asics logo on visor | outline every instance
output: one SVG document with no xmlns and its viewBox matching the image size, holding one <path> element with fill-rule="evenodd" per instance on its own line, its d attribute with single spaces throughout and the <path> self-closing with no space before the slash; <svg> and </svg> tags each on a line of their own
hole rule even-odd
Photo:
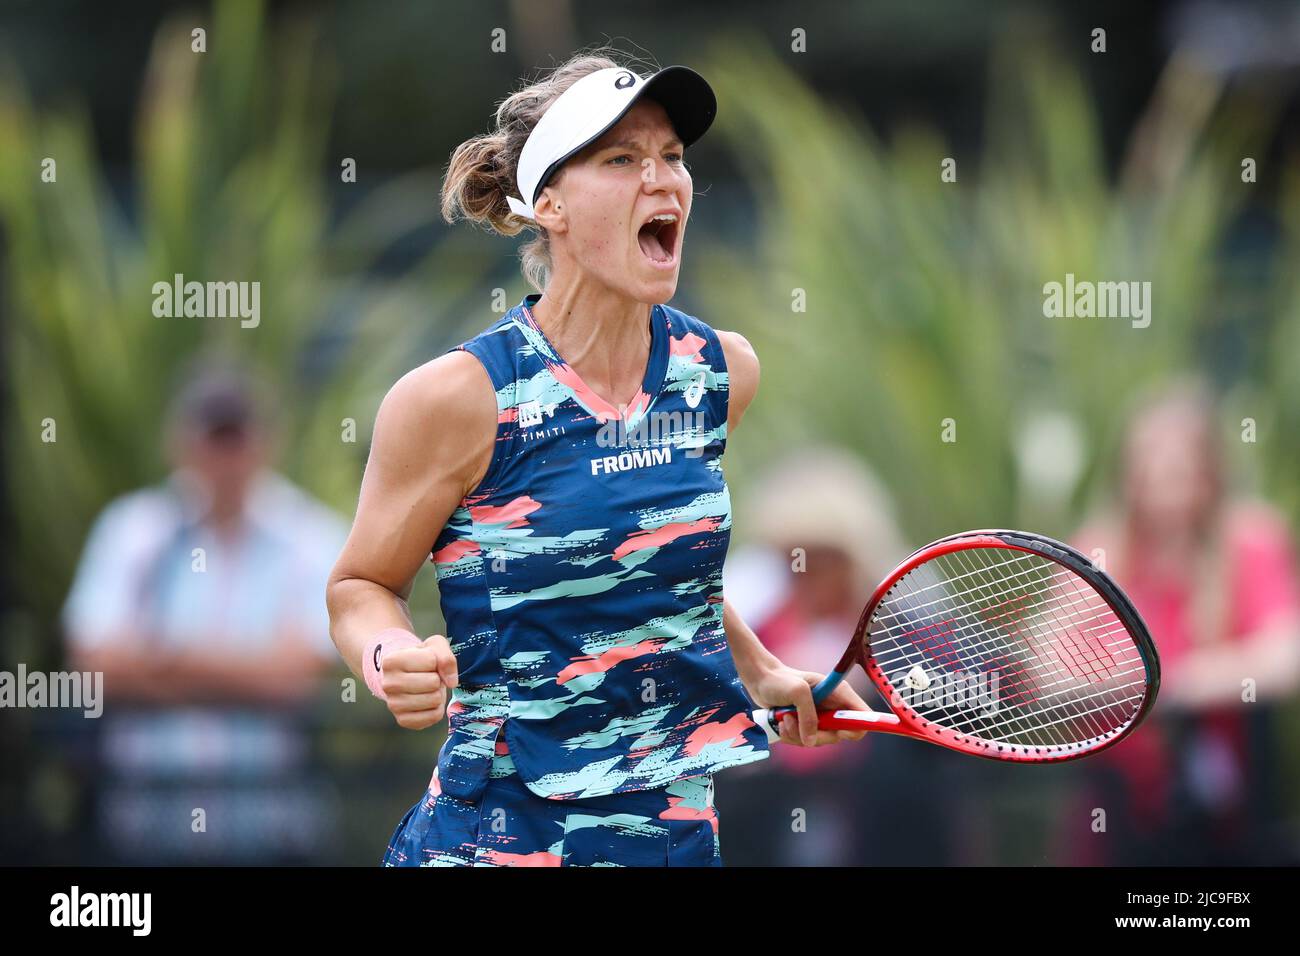
<svg viewBox="0 0 1300 956">
<path fill-rule="evenodd" d="M 635 82 L 635 77 L 629 72 L 623 72 L 617 77 L 614 84 L 616 89 L 623 89 L 633 85 Z"/>
</svg>

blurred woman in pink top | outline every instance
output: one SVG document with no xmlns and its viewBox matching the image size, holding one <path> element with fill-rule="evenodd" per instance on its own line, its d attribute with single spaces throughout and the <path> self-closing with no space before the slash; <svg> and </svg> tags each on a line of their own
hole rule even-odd
<svg viewBox="0 0 1300 956">
<path fill-rule="evenodd" d="M 1300 597 L 1294 552 L 1286 522 L 1266 505 L 1230 495 L 1215 406 L 1198 386 L 1181 385 L 1147 402 L 1130 423 L 1122 447 L 1118 510 L 1088 523 L 1074 543 L 1114 576 L 1143 615 L 1162 655 L 1163 683 L 1153 716 L 1126 743 L 1087 763 L 1088 789 L 1063 821 L 1068 863 L 1213 864 L 1275 862 L 1278 810 L 1270 774 L 1280 755 L 1272 731 L 1275 704 L 1293 694 L 1300 680 Z M 1092 832 L 1093 807 L 1108 810 L 1106 833 Z"/>
</svg>

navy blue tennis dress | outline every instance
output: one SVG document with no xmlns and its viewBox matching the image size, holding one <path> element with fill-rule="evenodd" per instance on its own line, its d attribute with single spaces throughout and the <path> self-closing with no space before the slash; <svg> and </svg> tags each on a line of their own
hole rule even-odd
<svg viewBox="0 0 1300 956">
<path fill-rule="evenodd" d="M 730 500 L 721 462 L 726 442 L 729 376 L 716 332 L 695 318 L 661 304 L 651 309 L 651 351 L 642 388 L 629 409 L 614 408 L 590 390 L 550 345 L 530 311 L 539 296 L 532 294 L 487 330 L 459 347 L 481 360 L 496 390 L 498 422 L 494 452 L 484 479 L 457 507 L 432 548 L 449 639 L 461 678 L 448 707 L 449 731 L 427 792 L 398 825 L 383 861 L 386 865 L 719 865 L 712 774 L 768 756 L 766 735 L 749 719 L 753 706 L 741 684 L 724 634 L 722 571 L 731 528 Z"/>
</svg>

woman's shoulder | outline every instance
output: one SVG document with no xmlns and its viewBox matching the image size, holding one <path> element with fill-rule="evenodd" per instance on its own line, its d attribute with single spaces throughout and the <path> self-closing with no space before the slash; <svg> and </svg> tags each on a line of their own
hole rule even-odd
<svg viewBox="0 0 1300 956">
<path fill-rule="evenodd" d="M 720 362 L 729 375 L 733 397 L 738 392 L 746 393 L 756 389 L 759 371 L 758 357 L 753 347 L 746 337 L 739 332 L 715 328 L 697 317 L 666 305 L 660 305 L 669 319 L 670 333 L 673 338 L 682 341 L 692 334 L 704 340 L 711 349 L 716 349 Z"/>
<path fill-rule="evenodd" d="M 476 485 L 490 462 L 496 437 L 498 416 L 493 386 L 484 368 L 467 352 L 448 352 L 404 374 L 389 390 L 378 409 L 372 442 L 370 465 L 385 470 L 392 481 L 422 483 L 438 480 L 454 480 L 462 491 Z"/>
<path fill-rule="evenodd" d="M 404 428 L 422 429 L 435 424 L 443 432 L 461 427 L 495 424 L 496 413 L 495 388 L 484 365 L 469 351 L 456 350 L 445 353 L 407 372 L 390 389 L 380 406 L 380 418 Z"/>
<path fill-rule="evenodd" d="M 1226 513 L 1226 531 L 1233 549 L 1247 560 L 1259 560 L 1265 557 L 1288 558 L 1292 551 L 1292 536 L 1289 523 L 1282 513 L 1268 503 L 1254 499 L 1239 499 L 1228 506 Z"/>
<path fill-rule="evenodd" d="M 1113 574 L 1124 567 L 1126 536 L 1123 523 L 1118 514 L 1108 509 L 1087 516 L 1075 532 L 1069 536 L 1068 543 L 1102 570 Z"/>
<path fill-rule="evenodd" d="M 537 352 L 549 352 L 549 347 L 541 336 L 522 322 L 522 306 L 516 306 L 477 334 L 449 350 L 449 354 L 470 355 L 484 370 L 498 393 L 505 393 L 516 380 L 531 377 L 538 369 Z"/>
<path fill-rule="evenodd" d="M 729 430 L 736 427 L 758 391 L 760 368 L 756 352 L 747 339 L 739 332 L 715 329 L 697 318 L 663 305 L 669 317 L 672 337 L 683 345 L 674 346 L 674 353 L 689 353 L 694 351 L 717 371 L 725 373 L 723 388 L 728 396 L 727 417 Z"/>
<path fill-rule="evenodd" d="M 489 344 L 504 343 L 510 340 L 521 337 L 521 332 L 518 314 L 520 310 L 517 306 L 492 322 L 476 334 L 471 337 L 449 351 L 463 351 L 472 346 Z"/>
<path fill-rule="evenodd" d="M 739 332 L 719 330 L 717 334 L 728 368 L 732 373 L 733 379 L 740 377 L 751 378 L 756 382 L 759 371 L 759 361 L 754 348 L 745 336 Z"/>
<path fill-rule="evenodd" d="M 731 352 L 746 349 L 752 352 L 752 348 L 744 336 L 737 332 L 719 329 L 698 317 L 671 306 L 661 304 L 659 307 L 667 317 L 671 333 L 676 339 L 692 333 L 709 340 L 718 342 L 730 357 Z"/>
</svg>

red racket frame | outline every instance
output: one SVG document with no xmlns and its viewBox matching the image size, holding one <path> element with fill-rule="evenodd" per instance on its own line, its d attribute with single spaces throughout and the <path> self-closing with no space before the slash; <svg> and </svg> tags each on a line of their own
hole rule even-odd
<svg viewBox="0 0 1300 956">
<path fill-rule="evenodd" d="M 818 727 L 825 730 L 862 730 L 900 735 L 936 744 L 964 753 L 997 760 L 1030 763 L 1055 763 L 1098 753 L 1123 739 L 1143 721 L 1153 705 L 1159 689 L 1160 671 L 1158 654 L 1144 622 L 1128 598 L 1112 580 L 1075 549 L 1045 536 L 1021 531 L 983 530 L 951 535 L 919 549 L 897 566 L 874 591 L 861 615 L 850 644 L 833 673 L 814 689 L 814 700 L 819 703 L 855 664 L 861 666 L 887 703 L 899 699 L 894 687 L 871 656 L 868 635 L 872 616 L 885 595 L 903 577 L 922 564 L 948 553 L 981 548 L 1011 549 L 1033 554 L 1054 562 L 1083 578 L 1102 596 L 1133 637 L 1146 670 L 1147 692 L 1137 713 L 1127 725 L 1086 741 L 1068 745 L 1033 746 L 985 741 L 934 724 L 904 702 L 899 703 L 898 712 L 820 711 Z M 797 713 L 791 706 L 755 713 L 761 721 L 765 716 L 773 733 L 785 715 Z"/>
</svg>

